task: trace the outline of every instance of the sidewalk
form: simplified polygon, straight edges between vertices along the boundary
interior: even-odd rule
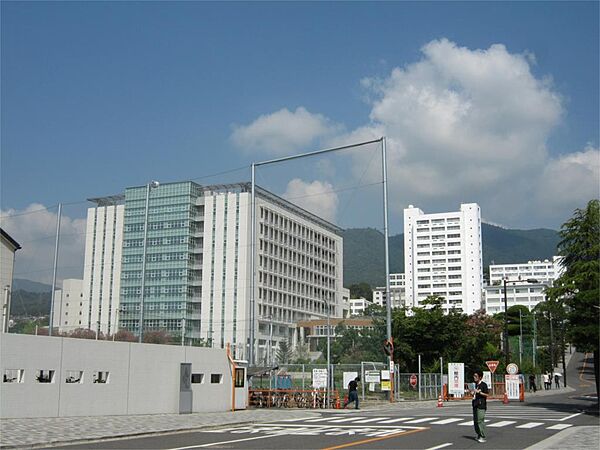
[[[600,446],[600,429],[596,426],[579,426],[564,430],[534,445],[527,448],[526,450],[560,450],[570,448],[574,448],[580,450],[597,450]]]
[[[182,414],[172,414],[116,416],[94,416],[80,417],[0,419],[0,448],[33,448],[43,446],[125,437],[212,428],[233,424],[238,425],[256,422],[292,419],[306,417],[318,417],[318,410],[306,410],[254,409],[232,412]]]

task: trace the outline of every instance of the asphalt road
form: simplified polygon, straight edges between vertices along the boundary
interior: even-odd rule
[[[506,405],[496,401],[489,403],[486,421],[488,439],[487,443],[478,443],[474,438],[471,406],[467,403],[452,403],[440,408],[428,406],[406,409],[394,405],[376,410],[347,410],[323,413],[320,417],[278,421],[200,431],[82,444],[59,448],[113,449],[194,449],[198,448],[241,449],[340,449],[344,448],[367,449],[459,449],[482,448],[505,449],[524,449],[568,428],[585,425],[598,426],[597,400],[589,396],[595,389],[592,383],[593,375],[589,361],[585,365],[581,359],[572,361],[567,374],[569,383],[577,391],[555,395],[528,396],[526,402]]]

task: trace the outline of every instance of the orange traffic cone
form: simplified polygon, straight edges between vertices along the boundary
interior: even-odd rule
[[[443,400],[441,394],[438,398],[437,407],[441,407],[445,406],[443,404]]]
[[[506,392],[504,392],[503,401],[502,399],[503,404],[509,404],[509,402],[508,397]]]

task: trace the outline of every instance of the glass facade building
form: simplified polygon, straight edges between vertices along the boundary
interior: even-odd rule
[[[202,194],[202,187],[192,182],[165,183],[149,190],[148,226],[146,252],[145,283],[143,309],[143,325],[144,333],[151,330],[164,330],[173,337],[181,336],[184,325],[186,342],[193,343],[200,338],[200,320],[202,291],[203,206],[198,202]],[[142,262],[144,250],[144,233],[147,186],[126,188],[125,201],[120,301],[121,305],[119,326],[139,336],[139,325],[142,279]]]

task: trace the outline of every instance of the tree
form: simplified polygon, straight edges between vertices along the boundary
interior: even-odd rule
[[[85,339],[96,339],[96,332],[92,330],[88,329],[80,328],[78,328],[68,333],[68,337],[72,338]]]
[[[568,324],[567,337],[576,347],[578,351],[594,353],[594,365],[597,393],[600,391],[599,330],[598,324],[600,320],[600,201],[596,199],[590,201],[584,209],[576,209],[572,218],[562,225],[560,233],[561,240],[558,246],[559,254],[563,256],[562,264],[565,272],[555,282],[552,288],[547,289],[547,296],[551,299],[564,302],[566,307]]]
[[[298,343],[292,354],[292,362],[295,364],[306,364],[310,363],[310,358],[308,345],[303,343]]]
[[[164,330],[160,329],[161,330],[156,330],[146,331],[143,336],[143,343],[162,344],[170,344],[172,340],[171,336]]]
[[[292,355],[292,351],[289,342],[286,340],[280,342],[276,354],[276,358],[279,364],[285,364],[289,363]]]
[[[360,283],[351,285],[349,288],[350,292],[350,298],[364,298],[368,300],[368,301],[372,301],[372,289],[369,284],[365,282]]]
[[[138,340],[136,336],[131,332],[128,330],[124,329],[120,329],[114,336],[115,341],[131,342],[135,342]]]

